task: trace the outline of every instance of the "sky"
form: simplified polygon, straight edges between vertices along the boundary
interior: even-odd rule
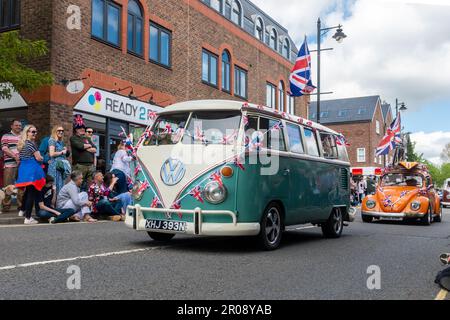
[[[405,132],[411,132],[412,140],[416,142],[416,151],[435,163],[440,164],[439,156],[445,144],[450,142],[450,0],[251,0],[257,5],[289,30],[290,35],[299,47],[307,34],[310,50],[316,49],[317,17],[321,18],[324,27],[332,27],[342,23],[344,32],[348,37],[340,44],[332,39],[333,31],[326,34],[322,41],[322,48],[332,47],[334,51],[323,51],[321,62],[321,88],[323,92],[332,91],[331,95],[322,96],[322,100],[369,95],[380,95],[382,99],[395,107],[395,99],[406,103],[408,110],[402,113],[402,122]],[[316,83],[316,54],[312,52],[313,83]]]

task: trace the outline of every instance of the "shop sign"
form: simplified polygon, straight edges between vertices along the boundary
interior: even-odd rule
[[[90,88],[77,104],[73,108],[77,111],[82,111],[125,121],[138,124],[147,125],[151,122],[150,114],[152,110],[157,112],[163,110],[162,108],[145,102],[131,99],[126,96],[116,94],[96,88]]]

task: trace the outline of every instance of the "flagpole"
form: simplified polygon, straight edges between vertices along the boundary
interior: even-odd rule
[[[320,75],[321,61],[321,21],[319,16],[317,24],[317,76],[317,110],[316,117],[317,123],[320,123],[320,112],[321,92],[321,79]]]

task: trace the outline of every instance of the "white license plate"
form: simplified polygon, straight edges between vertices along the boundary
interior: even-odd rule
[[[145,228],[149,230],[162,230],[180,232],[185,232],[186,230],[186,222],[175,221],[161,220],[147,219],[146,221]]]
[[[395,221],[401,221],[404,219],[400,217],[383,217],[384,220]]]

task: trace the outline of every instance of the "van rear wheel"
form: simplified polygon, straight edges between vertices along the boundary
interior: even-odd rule
[[[338,208],[334,208],[329,218],[326,222],[321,225],[323,235],[327,238],[338,238],[341,236],[343,229],[343,220],[342,211]]]
[[[161,242],[166,242],[171,240],[175,235],[176,234],[163,233],[151,232],[147,232],[150,237],[151,238],[156,241]]]
[[[260,225],[261,226],[259,235],[258,236],[261,247],[265,250],[274,250],[278,248],[281,242],[283,226],[282,215],[282,210],[279,205],[275,203],[270,203],[266,208],[263,214]]]

